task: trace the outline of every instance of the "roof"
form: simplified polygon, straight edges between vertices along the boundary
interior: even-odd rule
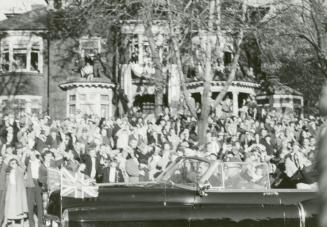
[[[48,12],[46,7],[42,7],[28,12],[10,17],[7,19],[0,22],[0,30],[4,31],[11,30],[48,30]]]
[[[78,87],[93,87],[110,88],[114,88],[115,86],[115,84],[108,78],[98,78],[96,77],[91,80],[86,79],[79,76],[72,76],[68,78],[66,78],[68,79],[61,84],[60,83],[60,88],[64,90],[65,90]]]
[[[47,6],[47,4],[45,0],[0,0],[0,6],[1,4],[0,13],[11,14],[13,14],[24,13],[31,10],[37,6]]]
[[[264,82],[260,92],[256,94],[258,95],[256,96],[265,95],[287,95],[302,96],[304,95],[300,92],[280,82],[278,78],[269,78],[268,80]]]

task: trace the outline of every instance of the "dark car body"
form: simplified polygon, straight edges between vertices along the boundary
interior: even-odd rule
[[[184,157],[178,159],[154,182],[134,184],[113,184],[99,185],[99,197],[81,199],[61,197],[58,190],[51,194],[47,211],[50,216],[60,218],[63,226],[180,226],[227,226],[240,226],[244,227],[269,226],[275,227],[280,226],[298,226],[302,227],[317,226],[316,191],[294,190],[287,190],[264,188],[226,188],[223,182],[221,188],[218,182],[216,187],[204,187],[219,163],[196,157],[188,158]],[[178,184],[172,181],[173,173],[181,174],[180,166],[186,162],[201,163],[207,167],[195,181],[183,184]],[[220,172],[224,176],[224,171]]]

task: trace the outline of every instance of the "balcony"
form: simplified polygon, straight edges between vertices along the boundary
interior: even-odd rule
[[[108,78],[95,78],[91,79],[83,78],[79,76],[71,76],[73,77],[68,77],[61,85],[60,83],[60,88],[64,90],[70,89],[78,87],[89,88],[114,88],[115,86],[115,84]]]

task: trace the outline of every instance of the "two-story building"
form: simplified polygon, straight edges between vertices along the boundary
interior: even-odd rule
[[[46,110],[47,102],[47,77],[48,73],[47,60],[47,39],[44,38],[47,33],[47,15],[45,10],[36,9],[20,14],[15,14],[18,12],[11,8],[10,13],[4,15],[8,18],[0,22],[0,104],[3,111],[9,110],[13,110],[14,112],[41,113]]]
[[[110,45],[102,34],[96,32],[91,35],[86,33],[77,38],[69,37],[63,40],[50,38],[49,15],[49,8],[63,7],[63,5],[55,5],[54,1],[48,1],[50,6],[41,8],[39,3],[24,10],[12,9],[5,15],[5,19],[0,22],[0,111],[5,112],[47,114],[55,118],[61,119],[78,113],[108,118],[113,117],[116,108],[113,99],[118,84],[123,89],[127,99],[129,107],[136,105],[140,107],[143,112],[152,112],[154,108],[156,89],[155,91],[154,68],[151,59],[151,52],[144,28],[140,21],[125,21],[120,31],[124,48],[110,47],[114,52],[118,52],[119,59],[108,62],[108,58],[102,58],[102,53],[108,52],[106,48]],[[164,105],[179,107],[182,97],[180,79],[175,65],[166,60],[170,47],[166,44],[167,24],[162,21],[157,21],[153,26],[153,31],[160,58],[165,66],[163,72],[166,79],[163,100]],[[233,110],[236,114],[242,102],[249,96],[255,96],[260,86],[256,81],[251,69],[248,69],[247,75],[243,75],[239,70],[235,80],[229,88],[228,95],[233,101]],[[222,60],[215,70],[214,80],[211,82],[212,96],[213,100],[224,87],[228,70],[233,58],[233,52],[232,41],[223,33],[220,40]],[[200,102],[203,88],[203,81],[195,79],[191,72],[186,79],[186,87],[190,92],[195,102]],[[201,45],[200,40],[204,40],[200,33],[192,38],[192,48]]]

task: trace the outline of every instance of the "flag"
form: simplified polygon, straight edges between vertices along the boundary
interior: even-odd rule
[[[79,173],[74,173],[69,171],[65,168],[61,168],[61,196],[64,197],[85,198],[90,198],[97,197],[98,195],[98,187],[93,179],[90,178],[83,174]]]
[[[47,181],[48,189],[49,193],[60,189],[60,185],[61,179],[60,170],[59,170],[55,168],[48,168],[48,172]]]

